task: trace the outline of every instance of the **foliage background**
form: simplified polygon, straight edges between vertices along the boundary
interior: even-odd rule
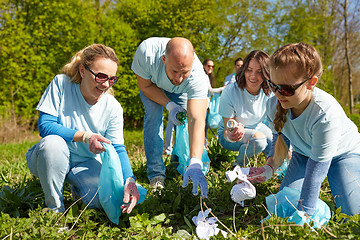
[[[279,47],[287,43],[303,41],[314,45],[321,54],[325,71],[318,86],[332,94],[345,106],[348,101],[348,91],[347,72],[344,58],[343,41],[344,35],[342,11],[343,1],[339,0],[260,0],[256,1],[236,0],[127,0],[120,1],[100,0],[0,0],[0,78],[3,82],[0,86],[0,118],[9,119],[15,124],[28,124],[34,131],[37,123],[37,115],[35,108],[44,90],[63,65],[79,50],[93,43],[102,43],[115,49],[120,60],[120,66],[118,73],[120,80],[115,86],[115,95],[124,108],[125,123],[128,128],[142,126],[143,109],[139,96],[136,79],[130,68],[134,52],[141,41],[152,36],[163,36],[167,37],[182,36],[188,38],[193,42],[200,60],[211,58],[215,61],[215,70],[218,86],[222,86],[225,76],[233,72],[233,60],[240,56],[244,58],[249,51],[261,48],[270,54]],[[359,64],[360,45],[359,8],[358,0],[354,0],[349,3],[348,21],[350,26],[350,55],[353,66],[354,96],[360,101]]]

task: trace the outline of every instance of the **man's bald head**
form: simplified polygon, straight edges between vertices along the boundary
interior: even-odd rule
[[[181,58],[189,56],[193,56],[195,51],[193,46],[191,42],[188,39],[180,37],[174,37],[167,43],[165,51],[165,57],[170,57],[171,55],[176,58]]]
[[[194,58],[194,49],[192,43],[188,39],[179,37],[175,37],[168,41],[166,46],[165,53],[162,57],[162,59],[165,65],[165,71],[168,77],[173,84],[177,86],[181,84],[185,78],[186,79],[189,76],[191,71]]]

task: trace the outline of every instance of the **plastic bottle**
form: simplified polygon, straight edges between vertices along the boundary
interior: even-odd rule
[[[226,125],[227,128],[230,132],[234,130],[239,124],[236,120],[232,119],[229,119]],[[229,139],[228,140],[228,141],[232,142],[236,142]],[[240,141],[243,137],[244,135],[238,140]]]
[[[179,112],[176,114],[176,118],[181,122],[184,122],[185,121],[187,117],[187,113],[185,112]]]
[[[238,122],[237,121],[233,119],[229,119],[226,125],[227,125],[227,129],[231,132],[232,131],[238,126]]]

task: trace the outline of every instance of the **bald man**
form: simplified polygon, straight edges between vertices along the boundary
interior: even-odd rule
[[[207,83],[208,79],[190,41],[184,38],[154,38],[145,39],[139,46],[135,54],[131,68],[137,76],[138,84],[140,91],[140,96],[145,108],[144,125],[144,141],[145,153],[147,160],[147,173],[152,189],[163,188],[165,183],[165,166],[162,158],[163,148],[163,107],[169,111],[169,119],[176,125],[180,125],[185,124],[176,118],[177,113],[182,112],[187,112],[188,121],[190,156],[190,163],[184,175],[183,187],[187,186],[189,179],[193,180],[193,194],[197,195],[199,186],[201,191],[201,196],[207,197],[208,189],[207,183],[202,171],[202,163],[201,159],[203,151],[205,138],[204,134],[207,103]]]

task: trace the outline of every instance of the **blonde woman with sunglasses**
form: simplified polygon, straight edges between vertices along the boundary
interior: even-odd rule
[[[360,213],[360,135],[356,126],[346,115],[339,103],[331,95],[315,86],[322,75],[322,65],[319,55],[313,46],[303,43],[287,44],[277,50],[271,57],[269,62],[270,72],[270,79],[268,83],[276,98],[272,98],[267,104],[267,115],[274,134],[272,146],[266,165],[258,168],[251,168],[249,177],[252,182],[265,182],[274,175],[274,170],[280,166],[287,155],[287,150],[290,142],[293,148],[292,157],[285,176],[280,186],[280,190],[287,186],[301,191],[300,200],[298,204],[296,213],[304,212],[310,216],[315,213],[317,201],[322,183],[327,176],[336,207],[341,207],[341,212],[352,215]]]
[[[62,74],[57,75],[48,86],[36,108],[39,112],[39,132],[42,139],[29,150],[26,155],[27,163],[30,170],[40,181],[45,197],[45,203],[47,207],[56,212],[64,212],[65,208],[63,201],[63,188],[65,180],[69,183],[73,194],[78,197],[91,208],[101,208],[97,192],[101,166],[100,153],[105,151],[102,143],[112,144],[120,158],[125,183],[124,204],[121,209],[129,214],[139,199],[139,194],[124,143],[123,132],[123,110],[119,102],[109,92],[118,79],[116,75],[119,62],[117,56],[112,48],[99,44],[93,44],[76,53],[68,64],[62,68]]]

